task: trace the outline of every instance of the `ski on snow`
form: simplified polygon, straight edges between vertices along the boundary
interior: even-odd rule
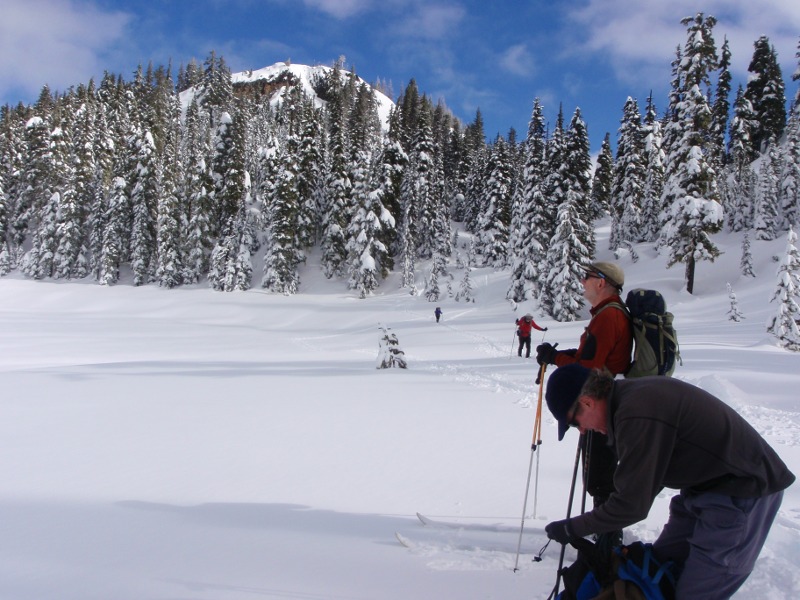
[[[418,512],[417,511],[416,515],[419,520],[423,525],[427,527],[440,528],[459,528],[460,526],[456,524],[442,522],[440,521],[436,521],[425,516]]]
[[[415,544],[408,538],[398,532],[395,532],[395,536],[401,545],[407,548],[413,548]]]
[[[430,518],[418,512],[416,514],[418,519],[426,528],[437,529],[465,530],[474,531],[481,531],[498,533],[518,531],[518,528],[502,525],[494,525],[471,523],[460,523],[443,521]]]
[[[512,553],[516,550],[513,536],[507,535],[516,531],[514,527],[498,525],[469,524],[449,522],[432,519],[420,513],[416,513],[417,518],[424,528],[411,534],[395,532],[396,539],[403,547],[428,554],[435,552],[477,553],[481,554]]]

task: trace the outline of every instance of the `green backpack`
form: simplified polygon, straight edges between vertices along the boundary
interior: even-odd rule
[[[655,375],[672,376],[677,363],[682,364],[676,332],[673,325],[674,315],[667,310],[664,298],[658,291],[638,288],[628,292],[624,305],[613,301],[605,306],[615,306],[627,314],[631,322],[634,340],[633,362],[625,375],[626,379]]]

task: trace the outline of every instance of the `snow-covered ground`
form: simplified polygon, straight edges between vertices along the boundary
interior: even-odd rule
[[[530,310],[561,348],[574,346],[586,322],[556,323],[542,316],[534,304],[513,308],[504,298],[509,275],[488,269],[474,270],[475,304],[445,299],[433,304],[398,289],[395,277],[384,284],[377,296],[360,301],[339,282],[328,282],[312,263],[304,271],[300,294],[289,298],[260,292],[218,293],[202,286],[171,290],[122,284],[108,288],[88,282],[30,282],[13,273],[0,282],[0,597],[16,600],[243,600],[247,599],[360,600],[521,599],[546,598],[554,583],[560,549],[552,543],[540,563],[531,561],[545,543],[544,524],[565,515],[577,439],[575,431],[557,443],[555,423],[544,408],[543,443],[534,462],[518,571],[514,572],[538,392],[535,361],[512,356],[514,319]],[[741,235],[719,236],[725,254],[714,264],[700,263],[694,297],[682,291],[683,268],[664,269],[664,259],[643,245],[638,263],[622,256],[629,288],[646,286],[662,290],[676,319],[684,362],[675,375],[707,389],[738,409],[772,444],[794,472],[800,474],[800,355],[781,350],[765,331],[777,266],[772,257],[783,257],[785,241],[751,243],[757,279],[740,277]],[[800,493],[796,484],[789,491],[755,571],[738,597],[799,598]],[[410,369],[376,370],[379,323],[393,328],[407,357]],[[664,492],[645,521],[625,531],[627,539],[653,540],[665,518],[669,493]],[[728,320],[730,281],[745,319],[738,324]],[[449,525],[423,526],[416,511]],[[433,319],[436,304],[445,311],[440,324]],[[400,545],[396,533],[411,541],[411,549]],[[456,289],[462,273],[453,267]]]

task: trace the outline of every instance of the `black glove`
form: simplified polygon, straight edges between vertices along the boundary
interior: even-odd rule
[[[555,359],[558,352],[556,351],[555,347],[549,343],[543,343],[536,347],[537,355],[536,359],[539,365],[548,364],[555,364]]]
[[[569,519],[565,520],[555,521],[548,524],[545,528],[546,533],[548,538],[562,544],[567,544],[576,539],[569,526]]]
[[[548,328],[546,327],[542,330],[546,332],[547,330],[548,332]]]

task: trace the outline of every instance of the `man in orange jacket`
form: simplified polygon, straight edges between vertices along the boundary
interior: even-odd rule
[[[629,318],[622,308],[608,305],[615,303],[624,306],[620,295],[624,282],[624,272],[618,265],[608,262],[595,262],[582,268],[585,272],[582,280],[584,296],[591,306],[590,313],[592,317],[580,339],[579,348],[558,351],[548,342],[537,347],[537,360],[539,364],[554,364],[560,367],[571,364],[578,364],[589,369],[606,368],[614,375],[626,373],[630,365],[633,346],[633,334]],[[587,491],[593,498],[594,506],[600,506],[614,490],[613,479],[617,458],[609,446],[605,435],[589,431],[586,440],[588,470],[584,473]],[[612,534],[613,542],[621,542],[621,531]]]
[[[612,303],[624,305],[620,295],[624,282],[624,272],[617,264],[606,262],[595,262],[588,266],[581,266],[585,272],[582,282],[584,289],[584,296],[591,306],[590,313],[592,317],[587,328],[581,336],[578,348],[558,351],[548,342],[537,347],[537,359],[540,364],[546,363],[560,366],[577,363],[589,369],[606,367],[614,375],[625,373],[630,365],[633,346],[633,339],[630,321],[626,313],[620,308],[606,306]]]

